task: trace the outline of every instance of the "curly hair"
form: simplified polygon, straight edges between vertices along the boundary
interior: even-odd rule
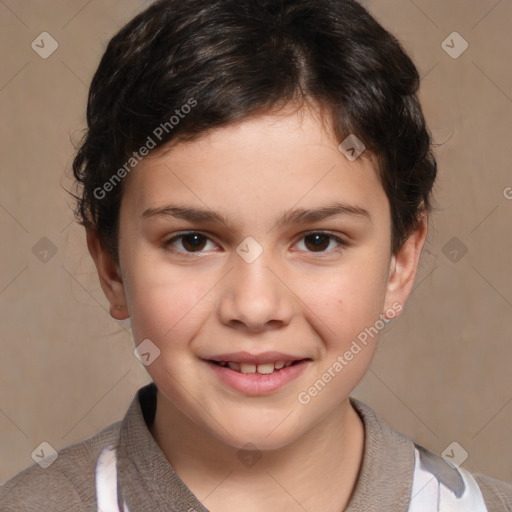
[[[420,82],[418,70],[397,39],[387,31],[356,0],[160,0],[151,5],[126,24],[110,41],[92,80],[87,104],[87,130],[73,161],[73,173],[81,191],[76,197],[76,216],[80,223],[96,230],[101,242],[117,259],[119,214],[123,185],[109,187],[107,195],[103,188],[120,169],[151,137],[154,151],[172,140],[193,140],[209,130],[275,110],[292,103],[309,102],[320,106],[341,143],[350,133],[358,137],[377,160],[380,180],[389,201],[392,224],[391,249],[395,254],[417,226],[422,214],[432,211],[432,190],[437,170],[431,139],[417,95]],[[168,121],[192,100],[196,103],[175,124]]]

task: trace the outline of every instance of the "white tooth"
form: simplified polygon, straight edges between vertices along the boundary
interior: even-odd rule
[[[276,369],[280,369],[284,367],[285,365],[286,364],[282,361],[279,361],[274,364],[275,368]]]
[[[252,364],[242,363],[240,365],[240,369],[241,373],[248,374],[252,374],[256,373],[256,365]]]
[[[230,369],[236,371],[240,371],[240,363],[236,362],[230,362],[232,361],[228,362],[228,365]]]
[[[285,363],[284,362],[284,367],[288,367],[291,366],[292,362],[293,361],[289,361]]]
[[[264,364],[259,364],[257,367],[257,372],[260,374],[269,374],[273,373],[274,369],[274,364],[272,363],[268,363]]]

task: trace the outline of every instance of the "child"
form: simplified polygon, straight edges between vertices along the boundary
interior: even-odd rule
[[[88,132],[72,165],[82,189],[77,208],[112,316],[118,320],[130,319],[137,351],[154,383],[139,389],[124,419],[86,440],[63,449],[47,470],[35,465],[12,478],[0,490],[1,511],[178,511],[247,512],[434,511],[495,512],[512,511],[512,484],[473,474],[431,453],[385,424],[368,406],[349,396],[370,365],[378,336],[368,337],[400,314],[411,290],[424,241],[437,167],[418,97],[419,73],[398,42],[354,0],[168,0],[156,2],[131,21],[111,40],[91,84],[87,114]]]

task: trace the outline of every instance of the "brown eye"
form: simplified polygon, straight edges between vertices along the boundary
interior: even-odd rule
[[[305,246],[314,251],[324,251],[329,245],[331,237],[322,233],[316,233],[314,234],[307,235],[303,238],[306,240]]]
[[[164,243],[165,246],[174,252],[191,253],[201,253],[205,246],[206,246],[209,239],[208,237],[200,233],[196,232],[192,232],[190,233],[186,233],[180,234],[170,239]],[[181,241],[181,249],[178,244]]]
[[[189,250],[192,252],[198,250],[200,251],[205,245],[205,237],[200,234],[191,234],[189,235],[184,235],[182,238],[183,242],[183,246],[188,252]]]
[[[312,253],[318,253],[320,254],[324,253],[329,254],[334,252],[341,247],[347,246],[346,242],[340,238],[330,233],[324,232],[313,232],[305,235],[299,242],[304,244],[305,249],[299,249]],[[335,245],[330,249],[328,249],[333,241]]]

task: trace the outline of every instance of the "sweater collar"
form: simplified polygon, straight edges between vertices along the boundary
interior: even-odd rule
[[[162,451],[154,439],[149,429],[153,421],[156,410],[156,394],[157,388],[153,382],[139,389],[131,403],[121,425],[117,450],[118,460],[118,484],[121,489],[122,497],[127,501],[130,511],[145,512],[186,511],[209,512],[201,503],[175,472]]]
[[[144,511],[193,510],[200,512],[208,511],[175,472],[154,439],[149,429],[153,421],[156,410],[156,385],[151,383],[138,390],[121,424],[118,448],[119,483],[123,497],[130,506],[130,510]],[[349,400],[364,423],[365,435],[363,460],[354,491],[345,512],[366,512],[372,510],[392,510],[396,512],[407,512],[411,495],[414,466],[414,446],[412,441],[403,434],[392,429],[378,417],[371,407],[352,397]]]
[[[377,510],[392,510],[396,512],[408,512],[412,490],[415,459],[413,442],[406,436],[388,426],[369,406],[350,396],[351,404],[362,419],[365,430],[365,438],[363,459],[358,479],[351,498],[345,512],[359,512]]]

